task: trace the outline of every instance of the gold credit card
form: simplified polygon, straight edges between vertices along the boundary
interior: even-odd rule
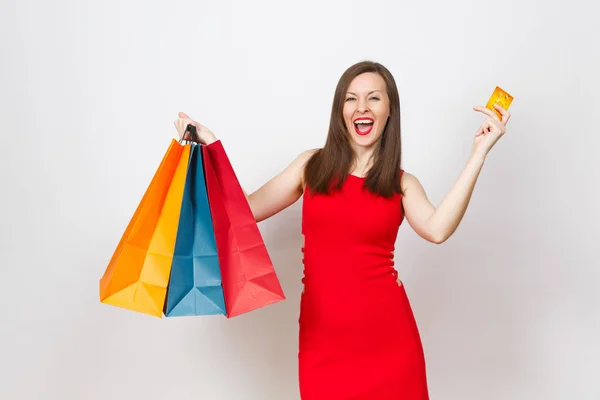
[[[497,86],[493,92],[487,103],[486,108],[490,109],[496,113],[501,120],[503,116],[493,106],[494,104],[498,104],[506,110],[509,108],[513,100],[513,96],[508,93],[501,88]]]

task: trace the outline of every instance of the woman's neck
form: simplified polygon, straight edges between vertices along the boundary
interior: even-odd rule
[[[366,147],[355,146],[354,149],[355,157],[350,173],[354,175],[363,176],[367,174],[368,170],[372,167],[374,151],[376,146]]]

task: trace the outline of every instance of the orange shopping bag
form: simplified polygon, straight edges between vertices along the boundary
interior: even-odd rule
[[[173,139],[145,193],[127,227],[100,281],[100,302],[162,318],[162,314],[171,268],[191,145],[183,145]]]

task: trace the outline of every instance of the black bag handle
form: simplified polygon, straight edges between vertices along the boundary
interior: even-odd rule
[[[183,134],[181,140],[180,138],[179,143],[182,143],[187,132],[190,132],[190,140],[186,140],[186,142],[195,142],[200,143],[199,137],[195,126],[191,124],[187,124],[186,130]]]

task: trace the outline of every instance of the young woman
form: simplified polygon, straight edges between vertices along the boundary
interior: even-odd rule
[[[334,97],[328,135],[323,148],[303,152],[285,169],[247,197],[256,221],[262,221],[284,209],[303,197],[302,218],[304,278],[299,321],[299,379],[301,398],[305,400],[383,400],[387,399],[428,400],[425,362],[419,334],[406,293],[394,267],[393,253],[399,227],[405,218],[418,235],[432,243],[443,243],[454,233],[465,212],[478,176],[489,151],[506,130],[510,114],[496,105],[502,120],[491,110],[477,106],[473,109],[488,116],[476,132],[470,157],[454,185],[437,208],[432,205],[417,178],[401,169],[401,138],[399,96],[394,78],[383,65],[372,62],[359,62],[345,71],[338,83]],[[208,145],[218,140],[211,131],[181,112],[175,123],[180,138],[189,123],[196,127],[201,143]]]

